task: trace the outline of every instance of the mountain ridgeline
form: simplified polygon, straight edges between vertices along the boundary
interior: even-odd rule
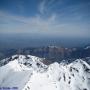
[[[47,60],[49,60],[53,62],[58,61],[56,62],[61,62],[63,60],[69,60],[67,61],[72,62],[72,60],[74,60],[78,58],[85,58],[90,57],[90,46],[81,47],[69,48],[61,47],[53,46],[50,46],[46,47],[32,47],[28,48],[16,49],[6,49],[8,50],[4,49],[6,50],[1,50],[0,53],[0,59],[3,59],[11,56],[16,54],[20,55],[18,54],[27,55],[33,55],[38,57],[45,58]]]
[[[11,90],[13,89],[17,90],[90,90],[90,65],[83,60],[81,59],[77,59],[71,63],[67,63],[69,64],[63,62],[61,63],[55,62],[51,64],[48,65],[43,62],[45,60],[43,59],[35,56],[29,55],[15,55],[8,58],[1,60],[2,61],[0,67],[0,88],[3,89],[3,87],[8,88]],[[8,63],[5,63],[6,62]]]

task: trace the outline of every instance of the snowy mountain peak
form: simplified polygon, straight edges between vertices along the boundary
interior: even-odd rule
[[[86,63],[86,62],[81,59],[77,59],[77,60],[69,64],[63,63],[65,64],[61,63],[60,64],[56,62],[55,62],[49,65],[48,66],[42,63],[43,59],[41,58],[29,55],[25,56],[26,55],[15,55],[10,58],[9,59],[10,60],[7,64],[0,67],[0,86],[3,87],[17,87],[18,89],[19,90],[90,90],[90,65]],[[5,62],[7,59],[2,60]]]
[[[1,66],[2,66],[10,62],[11,61],[16,61],[15,64],[16,62],[20,65],[24,65],[28,67],[29,68],[33,69],[37,71],[41,71],[41,72],[47,68],[48,66],[43,64],[43,60],[45,59],[37,57],[36,56],[28,55],[13,55],[12,57],[8,58],[5,59],[0,61]],[[13,65],[13,64],[12,63],[12,65]]]

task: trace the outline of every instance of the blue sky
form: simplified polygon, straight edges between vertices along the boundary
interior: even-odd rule
[[[90,0],[0,0],[0,33],[4,33],[7,34],[7,33],[11,34],[15,33],[24,34],[22,33],[33,35],[37,34],[40,35],[50,36],[71,37],[86,37],[84,38],[90,37],[90,10]]]

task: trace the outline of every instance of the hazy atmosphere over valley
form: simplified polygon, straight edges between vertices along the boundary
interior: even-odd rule
[[[90,0],[0,0],[0,48],[15,48],[37,46],[47,46],[51,45],[71,47],[88,45],[90,41]]]

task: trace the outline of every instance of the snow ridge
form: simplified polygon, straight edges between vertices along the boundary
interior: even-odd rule
[[[86,63],[86,62],[81,59],[77,59],[77,60],[69,64],[60,63],[60,64],[56,62],[47,66],[48,65],[43,64],[43,59],[41,58],[29,55],[25,56],[26,55],[13,55],[11,59],[7,64],[0,67],[0,87],[18,87],[18,90],[90,90],[90,65]]]

